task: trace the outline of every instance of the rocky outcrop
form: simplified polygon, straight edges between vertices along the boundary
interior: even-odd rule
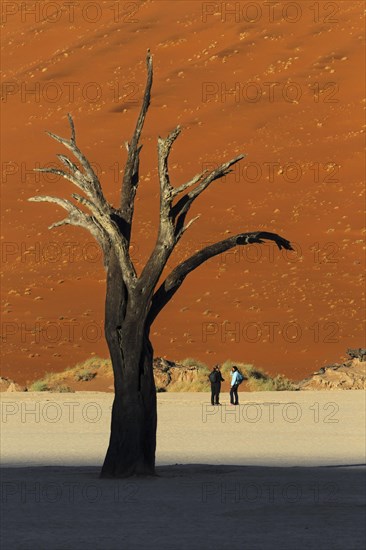
[[[351,359],[356,358],[358,358],[361,362],[366,361],[366,348],[358,348],[354,349],[348,348],[347,350],[347,354]]]
[[[26,388],[17,384],[12,380],[5,377],[0,377],[0,392],[9,392],[26,391]]]
[[[366,360],[366,349],[360,348],[357,350],[346,350],[351,359],[341,364],[337,363],[323,367],[318,371],[314,373],[312,377],[306,379],[299,383],[300,390],[343,390],[366,389]]]
[[[187,366],[160,358],[155,358],[153,366],[154,368],[154,375],[156,387],[158,392],[165,391],[174,391],[174,387],[181,389],[185,386],[193,386],[191,391],[195,391],[193,388],[196,384],[202,382],[202,371],[200,377],[199,373],[200,367],[195,365]],[[209,373],[207,372],[207,377]]]

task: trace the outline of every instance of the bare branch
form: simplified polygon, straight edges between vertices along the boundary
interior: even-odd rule
[[[75,176],[62,170],[54,168],[34,168],[36,169],[32,169],[37,172],[50,173],[58,175],[66,179],[82,190],[87,194],[88,194],[88,192],[87,187],[82,179]]]
[[[28,201],[33,202],[48,202],[57,204],[67,210],[69,214],[66,218],[50,225],[48,228],[52,229],[66,225],[70,225],[82,227],[88,230],[93,236],[96,239],[104,253],[104,264],[106,267],[108,256],[108,252],[110,244],[110,239],[108,233],[102,228],[98,222],[98,220],[82,211],[69,201],[58,197],[44,196],[37,196],[28,198]]]
[[[177,219],[177,228],[181,227],[184,223],[185,217],[194,200],[214,181],[223,177],[231,172],[230,167],[243,159],[246,156],[242,154],[229,161],[221,165],[212,171],[205,177],[204,176],[207,170],[201,174],[192,179],[202,180],[199,185],[190,191],[177,202],[173,208],[173,216],[176,221]]]
[[[165,139],[158,137],[158,161],[159,177],[161,192],[161,200],[166,201],[168,204],[165,206],[170,206],[172,201],[173,195],[173,188],[171,187],[169,175],[168,164],[169,157],[172,146],[174,142],[177,138],[181,132],[180,126],[177,126]]]
[[[173,144],[181,132],[181,128],[178,126],[165,138],[158,137],[158,168],[160,187],[160,216],[158,236],[155,246],[144,268],[140,278],[144,287],[149,288],[152,292],[171,253],[176,243],[175,229],[172,216],[172,211],[173,189],[170,183],[168,164],[169,155]]]
[[[136,272],[129,254],[126,226],[117,211],[111,207],[104,197],[99,181],[89,162],[77,146],[75,139],[75,129],[72,117],[68,113],[68,118],[71,130],[71,139],[68,140],[50,132],[47,132],[52,138],[61,143],[70,150],[83,168],[84,174],[80,171],[77,165],[64,155],[58,155],[59,159],[68,167],[71,173],[52,168],[42,168],[37,171],[59,174],[70,181],[86,193],[89,199],[76,193],[72,196],[81,204],[88,207],[94,216],[87,215],[69,201],[53,197],[35,197],[29,200],[55,202],[69,211],[69,217],[59,222],[56,226],[67,224],[80,225],[86,227],[104,244],[111,241],[115,241],[116,252],[122,267],[125,283],[133,287],[137,279]],[[135,167],[138,171],[138,154],[135,160]],[[137,153],[142,147],[137,147]]]
[[[100,210],[93,202],[86,198],[76,193],[72,193],[72,197],[76,199],[80,204],[82,204],[87,207],[98,220],[99,220],[99,218],[103,216],[103,214]]]
[[[76,142],[75,130],[74,123],[72,117],[70,113],[67,114],[71,130],[71,143],[75,144]]]
[[[129,254],[128,240],[126,236],[129,232],[127,226],[114,209],[109,205],[104,196],[99,181],[88,160],[76,145],[75,136],[75,130],[73,120],[69,113],[68,118],[71,130],[71,139],[67,140],[49,132],[49,135],[61,143],[72,152],[83,168],[85,173],[80,172],[79,168],[67,157],[63,155],[59,155],[60,160],[74,173],[70,174],[60,171],[57,172],[71,181],[86,193],[90,200],[77,194],[73,194],[73,197],[80,203],[88,207],[99,226],[108,236],[108,238],[116,242],[116,252],[123,268],[123,272],[126,284],[134,285],[137,278],[135,269]],[[137,155],[134,159],[135,164],[134,168],[138,173],[139,156],[138,156],[141,146],[136,146]]]
[[[70,213],[77,215],[83,215],[83,212],[79,209],[69,200],[57,197],[49,196],[36,196],[28,198],[28,202],[47,202],[54,203],[64,208]]]
[[[195,176],[189,181],[176,188],[173,189],[172,194],[173,198],[179,194],[185,190],[189,187],[190,187],[197,183],[208,173],[208,172],[207,168],[205,171]]]
[[[124,172],[122,186],[120,211],[127,225],[127,232],[126,236],[128,243],[130,240],[131,228],[134,206],[134,201],[138,184],[139,175],[138,171],[139,167],[139,155],[142,146],[139,146],[139,140],[146,116],[150,103],[150,97],[153,75],[152,58],[149,49],[146,56],[147,71],[147,80],[142,104],[140,112],[132,138],[130,142],[126,144],[128,154]]]
[[[69,149],[71,149],[70,144],[71,146],[71,142],[68,140],[49,131],[46,131],[46,134],[50,136],[51,138],[60,143]]]
[[[49,227],[49,230],[59,226],[68,224],[71,225],[81,226],[85,227],[90,230],[90,225],[94,220],[91,216],[87,215],[70,201],[62,198],[49,196],[37,196],[28,198],[28,201],[33,202],[47,202],[54,203],[63,208],[69,213],[69,216],[60,222],[56,222]]]
[[[103,194],[99,180],[88,160],[77,146],[75,139],[75,129],[73,120],[70,114],[68,114],[68,118],[71,130],[71,139],[68,140],[48,131],[47,134],[52,138],[63,145],[72,152],[75,157],[80,163],[84,170],[85,174],[82,174],[76,165],[63,155],[59,155],[60,160],[73,172],[75,176],[80,182],[78,186],[84,190],[88,196],[96,201],[101,210],[109,213],[110,207]]]
[[[118,218],[118,214],[113,215],[116,217],[110,216],[106,216],[93,202],[86,198],[75,193],[71,195],[81,204],[87,207],[93,215],[92,217],[94,224],[98,226],[108,236],[109,240],[115,243],[117,254],[123,268],[123,272],[125,276],[126,283],[129,283],[132,288],[137,278],[136,272],[128,251],[125,239],[121,238],[121,234],[120,227],[117,222]]]
[[[151,324],[182,284],[187,275],[209,259],[238,245],[244,245],[256,243],[261,244],[265,242],[264,239],[271,240],[275,242],[280,250],[283,248],[287,250],[293,250],[290,242],[277,234],[263,231],[256,231],[258,232],[242,233],[208,246],[193,255],[189,258],[178,265],[169,275],[154,294],[149,316],[149,323]]]
[[[49,230],[65,225],[71,225],[71,221],[67,218],[66,218],[62,220],[57,222],[52,223],[49,227],[48,225],[48,229],[51,229]]]
[[[196,175],[193,179],[177,188],[173,188],[170,183],[168,164],[169,155],[174,142],[180,134],[181,129],[178,125],[165,139],[158,138],[158,146],[160,193],[160,225],[156,245],[140,277],[143,287],[148,287],[153,291],[160,277],[166,263],[174,248],[184,233],[197,218],[193,219],[185,225],[185,219],[188,211],[195,198],[201,194],[214,180],[223,177],[231,171],[230,167],[245,156],[240,155],[225,163],[209,173],[206,170],[200,174]],[[182,190],[184,190],[198,182],[200,182],[196,187],[187,193],[173,206],[172,202],[174,197]]]
[[[82,174],[79,169],[69,158],[64,155],[60,154],[58,154],[57,157],[69,168],[71,172],[82,175]]]
[[[190,220],[180,231],[177,236],[177,240],[179,240],[181,237],[189,228],[195,221],[201,217],[201,214],[198,214],[198,215]]]

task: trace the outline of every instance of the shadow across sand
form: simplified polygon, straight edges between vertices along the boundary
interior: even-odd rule
[[[1,475],[2,525],[2,548],[62,550],[84,549],[125,550],[158,548],[163,550],[198,549],[202,550],[215,548],[235,550],[250,549],[309,549],[336,550],[365,548],[365,465],[321,467],[270,467],[191,464],[177,465],[157,467],[157,476],[150,478],[132,478],[125,480],[99,480],[99,467],[54,467],[4,468]]]

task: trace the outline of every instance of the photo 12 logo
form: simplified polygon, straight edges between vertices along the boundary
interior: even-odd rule
[[[340,261],[339,257],[340,247],[337,243],[331,241],[324,243],[315,242],[305,248],[298,243],[292,241],[291,244],[293,250],[289,251],[285,249],[279,251],[275,244],[268,242],[263,242],[262,244],[252,243],[248,246],[239,246],[221,253],[217,255],[217,260],[220,266],[223,266],[243,262],[253,264],[264,260],[270,263],[275,263],[280,258],[289,263],[295,264],[304,260],[317,264],[336,264]],[[214,243],[205,243],[206,246]]]
[[[103,258],[103,252],[98,243],[94,241],[87,242],[77,241],[67,241],[63,242],[55,241],[4,241],[1,244],[1,264],[5,263],[14,264],[19,263],[24,264],[28,263],[37,264],[53,264],[63,261],[69,264],[77,262],[84,262],[94,264],[102,262]],[[138,263],[138,259],[137,254],[140,247],[135,243],[131,241],[130,250],[131,261]]]
[[[339,411],[339,405],[334,402],[330,402],[323,404],[316,402],[311,405],[305,407],[303,403],[291,402],[286,403],[272,402],[266,402],[262,403],[252,402],[248,402],[234,407],[229,405],[223,404],[219,407],[206,403],[202,403],[202,423],[235,423],[244,422],[250,424],[255,424],[259,422],[280,423],[286,422],[287,423],[296,424],[302,421],[329,424],[339,423],[338,413]]]
[[[277,483],[270,481],[261,483],[228,481],[226,482],[202,482],[201,487],[201,502],[210,504],[218,502],[222,504],[228,503],[247,504],[253,504],[257,503],[268,504],[293,504],[305,501],[317,504],[333,503],[339,501],[340,486],[336,483],[314,483],[308,484],[292,482],[286,483]]]
[[[1,100],[5,103],[16,99],[22,103],[28,103],[43,104],[45,103],[54,104],[62,102],[67,105],[72,104],[81,99],[84,104],[94,104],[102,101],[118,103],[122,112],[125,112],[124,106],[129,107],[132,105],[137,105],[141,99],[141,91],[140,84],[134,81],[126,82],[120,82],[119,80],[104,82],[91,81],[83,82],[77,81],[35,80],[30,81],[26,80],[15,80],[3,81],[1,84]],[[47,72],[47,65],[43,67],[42,71]]]
[[[21,23],[41,23],[45,22],[49,24],[56,23],[60,21],[67,23],[73,23],[82,21],[91,24],[95,24],[100,23],[103,19],[107,20],[112,17],[115,23],[135,24],[139,22],[138,15],[139,10],[143,3],[142,1],[127,1],[115,0],[108,2],[78,0],[62,1],[29,0],[23,1],[8,1],[6,0],[1,3],[1,22],[4,24],[15,20]]]
[[[226,22],[247,23],[274,23],[280,21],[294,24],[299,22],[310,16],[313,23],[333,24],[339,22],[338,15],[341,6],[335,2],[324,1],[312,2],[311,1],[301,2],[266,0],[261,2],[249,1],[226,1],[222,2],[214,1],[206,1],[202,2],[202,22],[206,23],[210,21],[214,18],[218,18],[222,23]]]
[[[21,423],[49,423],[54,424],[61,421],[65,421],[71,424],[78,422],[90,423],[94,424],[101,421],[103,414],[103,409],[99,403],[93,402],[81,403],[77,401],[66,401],[62,403],[54,401],[32,401],[31,402],[25,401],[2,401],[0,410],[1,412],[1,422],[5,424],[20,420]]]
[[[73,343],[80,342],[94,344],[104,339],[104,330],[103,323],[92,320],[85,322],[64,319],[59,321],[46,321],[42,323],[38,321],[33,324],[30,324],[24,321],[19,322],[5,321],[1,323],[1,336],[2,346],[8,343],[27,344],[55,344],[61,342]]]
[[[301,83],[293,81],[282,83],[278,81],[268,81],[261,83],[253,81],[244,83],[238,82],[233,82],[229,84],[226,82],[206,81],[201,84],[201,97],[204,104],[212,101],[224,103],[257,103],[261,101],[272,103],[283,101],[289,103],[298,103],[303,99],[310,96],[314,103],[325,103],[332,104],[340,102],[338,95],[340,89],[338,83],[333,81],[328,81],[323,83],[317,82],[305,85]]]
[[[110,501],[114,502],[135,504],[138,500],[137,497],[139,492],[139,488],[137,484],[133,482],[118,482],[109,487],[100,482],[88,483],[65,481],[61,482],[57,481],[4,481],[0,483],[1,502],[4,504],[29,504],[33,506],[36,504],[45,504],[50,505],[58,503],[71,504],[79,503],[82,504],[89,503],[94,504],[98,502],[106,502]]]
[[[273,160],[260,162],[252,161],[244,162],[234,165],[231,172],[222,178],[223,181],[229,181],[251,183],[266,182],[277,185],[280,183],[288,184],[295,183],[302,181],[306,184],[313,183],[327,183],[325,184],[339,183],[341,165],[334,161],[316,161],[304,163],[292,161],[285,163]],[[218,164],[210,161],[205,161],[202,165],[202,170],[212,170],[217,169]],[[9,167],[9,175],[11,172],[11,167]]]
[[[219,340],[222,344],[228,341],[238,343],[256,343],[265,341],[271,344],[275,343],[284,342],[291,344],[297,343],[304,338],[309,338],[315,343],[335,343],[339,342],[339,324],[335,322],[327,322],[323,323],[315,322],[309,326],[304,327],[299,323],[294,321],[292,322],[282,323],[275,321],[265,321],[261,323],[255,322],[231,322],[227,321],[221,322],[210,321],[202,323],[202,342],[205,343],[214,339]]]
[[[1,164],[1,183],[6,184],[12,182],[28,183],[31,181],[38,184],[43,182],[52,184],[61,183],[64,177],[60,171],[60,165],[54,162],[46,162],[41,164],[38,160],[31,164],[24,161],[18,162],[14,160],[3,160]],[[112,178],[114,183],[119,183],[124,170],[125,164],[117,161],[111,164],[105,165],[95,162],[90,162],[90,166],[98,178],[105,176],[110,182]]]

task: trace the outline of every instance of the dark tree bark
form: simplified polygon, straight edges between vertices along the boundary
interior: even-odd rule
[[[139,278],[129,252],[135,198],[139,183],[139,157],[142,146],[139,141],[150,102],[153,74],[151,54],[147,53],[147,81],[142,105],[131,141],[126,143],[127,159],[122,181],[120,206],[117,210],[106,201],[99,181],[88,160],[77,146],[73,119],[68,115],[72,135],[69,140],[50,133],[51,137],[66,147],[75,157],[77,164],[64,155],[57,155],[67,169],[43,168],[37,170],[57,174],[67,179],[81,190],[83,194],[73,193],[72,197],[85,208],[80,209],[75,203],[59,197],[43,196],[31,197],[29,201],[42,202],[52,202],[65,209],[68,214],[66,218],[51,225],[49,229],[69,224],[84,227],[93,235],[103,251],[107,278],[107,286],[105,308],[105,335],[113,365],[115,394],[112,412],[110,441],[101,473],[101,477],[125,477],[133,475],[154,475],[155,468],[156,428],[157,424],[156,393],[153,372],[153,349],[149,336],[152,323],[182,284],[188,274],[210,258],[231,248],[272,240],[282,249],[292,250],[290,242],[277,234],[262,231],[242,233],[204,248],[175,267],[165,280],[157,287],[164,268],[177,243],[196,218],[186,223],[186,217],[193,202],[214,181],[230,173],[232,166],[245,156],[240,155],[210,171],[204,171],[178,187],[172,187],[169,176],[168,159],[173,144],[181,132],[180,127],[175,128],[166,138],[158,138],[158,162],[160,189],[160,219],[156,244]]]

